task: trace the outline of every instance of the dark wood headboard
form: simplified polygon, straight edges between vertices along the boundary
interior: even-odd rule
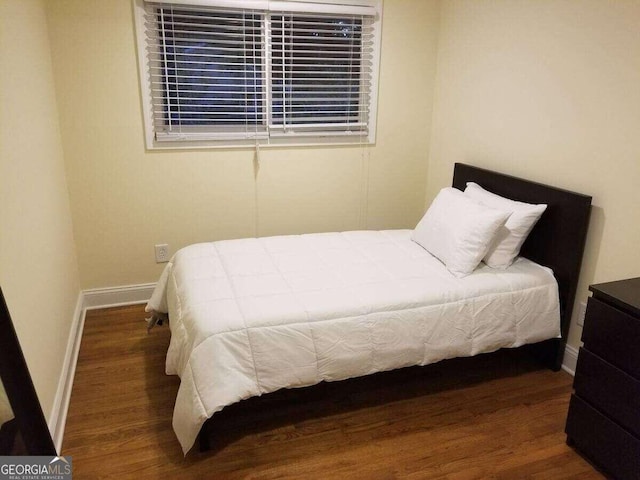
[[[487,190],[502,196],[527,203],[545,204],[549,206],[534,228],[521,250],[521,255],[553,270],[559,286],[562,341],[548,341],[535,347],[544,362],[556,370],[560,368],[573,308],[589,222],[592,197],[515,177],[456,162],[454,169],[453,187],[464,190],[467,182],[475,182]]]

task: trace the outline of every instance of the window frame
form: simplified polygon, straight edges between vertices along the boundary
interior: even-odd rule
[[[133,0],[140,88],[146,149],[150,150],[254,147],[285,146],[357,145],[368,144],[375,144],[376,138],[378,84],[380,57],[382,10],[382,0],[285,0],[285,2],[270,2],[291,5],[295,8],[302,4],[316,6],[326,14],[330,10],[335,10],[335,14],[340,14],[344,5],[374,7],[376,13],[371,24],[372,33],[371,72],[369,95],[367,132],[349,135],[326,132],[315,132],[310,135],[299,134],[285,135],[279,133],[271,136],[269,124],[266,125],[266,134],[250,138],[211,132],[204,134],[207,139],[199,140],[193,135],[180,137],[178,133],[172,135],[175,139],[164,138],[158,141],[154,127],[153,99],[149,78],[150,72],[145,25],[145,0]],[[272,60],[269,46],[271,25],[270,15],[279,13],[266,11],[263,30],[262,55],[264,63],[262,82],[265,106],[263,113],[268,124],[271,116],[271,66]],[[225,3],[236,8],[251,8],[256,4],[261,2],[252,0],[173,0],[170,3],[176,6],[215,7]]]

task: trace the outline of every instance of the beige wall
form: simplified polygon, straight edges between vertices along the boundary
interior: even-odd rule
[[[594,195],[594,208],[579,296],[584,301],[587,284],[639,275],[640,223],[635,219],[640,208],[640,38],[640,5],[637,1],[569,0],[477,0],[441,2],[418,0],[386,0],[383,30],[377,144],[370,147],[296,148],[263,150],[259,177],[254,181],[253,152],[247,149],[147,152],[144,147],[131,0],[57,0],[46,3],[36,0],[2,0],[0,10],[0,278],[46,415],[51,411],[79,289],[156,281],[161,267],[153,262],[153,244],[168,242],[174,250],[191,242],[247,236],[364,228],[413,227],[438,189],[450,183],[453,162],[468,162]],[[580,330],[573,326],[569,344],[578,345]],[[82,276],[79,280],[74,237]]]
[[[436,54],[438,1],[392,0],[385,3],[379,97],[377,144],[371,147],[297,148],[262,149],[260,170],[255,183],[251,149],[145,152],[131,0],[59,0],[47,3],[55,79],[83,289],[156,281],[162,268],[154,263],[153,244],[170,243],[171,251],[193,242],[249,236],[369,228],[413,227],[423,211]]]
[[[636,187],[640,178],[638,123],[640,119],[640,42],[637,28],[640,6],[636,1],[576,0],[572,1],[500,0],[448,1],[386,0],[384,10],[377,144],[369,147],[263,149],[259,176],[254,180],[253,152],[248,149],[147,152],[144,146],[131,0],[57,0],[46,3],[49,41],[39,2],[3,1],[3,20],[2,71],[3,92],[2,127],[2,276],[19,318],[33,318],[26,283],[55,283],[54,292],[42,293],[57,305],[58,319],[67,322],[78,287],[66,194],[68,184],[83,289],[156,281],[161,268],[153,259],[153,244],[169,242],[172,251],[191,242],[247,236],[349,229],[412,227],[439,188],[450,183],[453,162],[461,160],[594,195],[594,210],[579,295],[583,301],[589,283],[638,275],[640,259],[635,255],[640,229],[632,217],[640,202]],[[57,100],[67,173],[66,184],[61,167],[63,149],[58,138]],[[570,344],[578,345],[579,328],[571,328]],[[50,121],[33,123],[34,111]],[[54,96],[48,48],[53,56]],[[53,270],[62,272],[57,283],[50,278]],[[9,45],[24,44],[19,54]],[[20,213],[9,205],[22,205]]]
[[[31,373],[46,416],[50,417],[61,373],[70,327],[79,293],[79,280],[58,121],[46,21],[43,2],[36,0],[3,0],[0,4],[0,281]]]
[[[640,275],[640,221],[640,56],[640,2],[595,0],[551,1],[527,0],[469,0],[442,2],[433,130],[428,173],[427,201],[431,200],[440,188],[450,183],[453,163],[457,161],[472,163],[592,195],[594,205],[578,297],[583,302],[587,296],[587,284],[626,278]],[[579,345],[580,328],[573,323],[568,343]]]

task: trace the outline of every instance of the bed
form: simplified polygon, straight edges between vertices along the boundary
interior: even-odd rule
[[[168,263],[146,309],[157,318],[168,314],[171,332],[166,371],[181,378],[172,424],[185,455],[216,412],[241,400],[287,388],[305,387],[325,381],[336,381],[414,365],[424,365],[451,358],[472,356],[505,348],[527,347],[550,368],[559,369],[571,314],[589,218],[590,197],[462,164],[455,164],[453,186],[462,191],[468,182],[475,182],[497,194],[523,202],[549,205],[521,249],[521,256],[507,268],[500,271],[481,264],[464,279],[452,275],[442,263],[412,239],[412,230],[362,231],[242,239],[198,244],[181,249]]]

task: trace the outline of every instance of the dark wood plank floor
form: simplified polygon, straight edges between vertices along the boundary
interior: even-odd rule
[[[398,478],[495,479],[599,479],[604,477],[565,443],[564,425],[571,389],[571,377],[565,373],[541,370],[518,352],[505,352],[468,359],[459,359],[421,368],[413,368],[299,390],[287,390],[242,402],[215,415],[211,452],[192,451],[185,459],[171,428],[172,406],[180,380],[164,375],[164,358],[169,340],[168,326],[157,327],[147,336],[142,306],[88,311],[74,384],[62,453],[73,456],[74,479],[120,478],[210,478],[393,479]]]

